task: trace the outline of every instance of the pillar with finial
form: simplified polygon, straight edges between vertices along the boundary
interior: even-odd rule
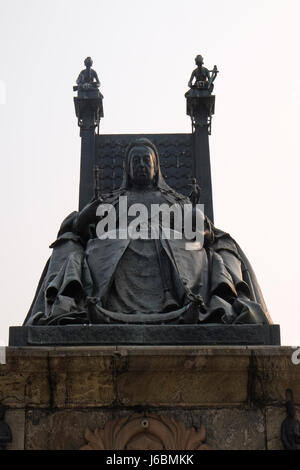
[[[190,89],[185,95],[187,102],[187,114],[190,116],[192,124],[194,164],[194,175],[201,189],[201,203],[204,204],[205,212],[213,223],[213,208],[212,193],[211,172],[209,146],[209,136],[211,133],[211,120],[214,113],[215,97],[212,93],[214,87],[213,83],[217,75],[218,71],[216,66],[210,71],[203,66],[203,57],[197,54],[195,61],[197,67],[192,73],[188,85]]]
[[[92,199],[93,195],[92,189],[93,185],[95,161],[95,133],[99,131],[100,119],[104,116],[103,109],[103,95],[99,92],[100,82],[97,73],[92,68],[93,60],[88,56],[84,62],[86,68],[80,72],[73,90],[77,92],[77,97],[74,97],[75,110],[78,121],[78,126],[80,127],[81,147],[80,185],[79,192],[79,209],[81,209]]]

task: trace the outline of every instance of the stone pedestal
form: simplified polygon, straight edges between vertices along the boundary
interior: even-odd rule
[[[157,449],[161,446],[189,446],[191,450],[196,448],[229,449],[281,449],[280,427],[285,415],[285,394],[287,389],[292,389],[296,407],[300,413],[300,365],[293,365],[291,358],[294,348],[273,346],[124,346],[36,347],[9,347],[6,351],[6,364],[0,365],[0,401],[7,407],[6,420],[12,429],[13,441],[8,447],[12,449],[63,449],[98,448],[115,449],[115,445],[131,449],[143,447]]]
[[[133,325],[107,324],[105,325],[82,325],[48,326],[32,326],[10,327],[9,346],[77,346],[90,345],[97,346],[120,345],[162,346],[169,345],[177,346],[190,345],[196,346],[221,345],[232,345],[236,346],[245,345],[280,345],[280,325],[264,325],[260,324],[242,325],[209,324],[197,325]]]

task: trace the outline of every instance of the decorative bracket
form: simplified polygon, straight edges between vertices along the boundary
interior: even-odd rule
[[[101,96],[97,98],[82,98],[74,97],[74,102],[76,115],[78,119],[78,125],[81,129],[86,130],[90,130],[99,127],[100,120],[103,115],[103,107],[102,98]]]

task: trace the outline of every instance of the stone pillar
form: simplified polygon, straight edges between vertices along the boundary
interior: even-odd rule
[[[79,190],[79,211],[92,199],[93,195],[92,191],[93,185],[93,170],[95,163],[95,129],[99,127],[100,119],[103,115],[102,104],[102,97],[92,98],[81,98],[75,97],[74,100],[76,115],[78,119],[78,126],[80,127],[81,147],[80,187]]]
[[[194,174],[201,189],[201,197],[200,202],[204,205],[205,213],[213,223],[214,220],[213,209],[211,172],[209,146],[209,136],[211,132],[211,118],[214,113],[215,96],[210,94],[208,90],[203,90],[194,95],[189,93],[186,94],[187,102],[187,114],[191,117],[192,125],[194,164]]]

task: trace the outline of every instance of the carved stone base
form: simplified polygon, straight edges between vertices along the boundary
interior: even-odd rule
[[[280,434],[281,425],[286,416],[286,389],[292,390],[298,420],[300,415],[300,364],[291,361],[295,348],[271,346],[144,346],[121,346],[7,347],[6,352],[6,364],[0,364],[0,401],[6,408],[5,420],[11,429],[13,439],[7,449],[62,450],[86,448],[123,449],[183,450],[204,448],[242,450],[282,449]]]

